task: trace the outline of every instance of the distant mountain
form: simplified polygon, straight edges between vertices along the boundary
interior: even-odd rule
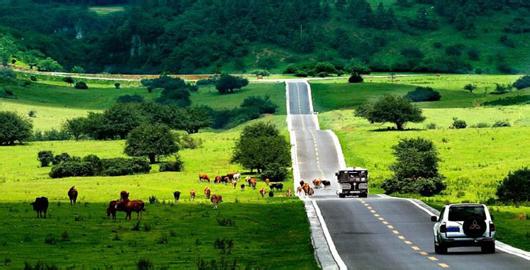
[[[21,66],[35,65],[41,69],[50,70],[60,69],[69,71],[73,68],[90,72],[149,73],[169,72],[180,73],[208,73],[220,71],[243,72],[260,69],[278,72],[317,62],[328,62],[340,67],[360,62],[375,71],[405,71],[467,73],[529,73],[530,67],[530,1],[520,0],[314,0],[129,0],[2,0],[0,4],[0,57],[5,62],[11,62],[13,56]]]

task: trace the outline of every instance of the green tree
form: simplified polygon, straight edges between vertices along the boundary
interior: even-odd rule
[[[168,126],[161,124],[143,124],[131,131],[127,137],[125,149],[124,151],[127,155],[135,157],[148,156],[150,163],[155,163],[160,155],[170,155],[176,153],[179,149]]]
[[[365,118],[372,123],[384,123],[389,122],[395,124],[398,130],[404,130],[404,125],[408,122],[421,122],[425,120],[421,110],[412,104],[408,99],[398,96],[386,95],[373,103],[367,103],[356,109],[355,114],[356,116]]]
[[[49,166],[49,164],[53,162],[54,157],[52,152],[50,151],[40,151],[38,154],[38,160],[40,161],[41,165],[41,167],[45,167]]]
[[[277,164],[280,166],[285,167],[290,166],[290,145],[284,137],[279,134],[279,130],[272,123],[257,123],[246,127],[245,127],[241,134],[239,139],[236,143],[232,159],[232,162],[241,164],[245,168],[252,170],[256,169],[258,173],[272,164]]]
[[[75,140],[79,140],[81,137],[87,133],[86,130],[86,117],[80,117],[76,118],[69,119],[65,122],[64,126],[64,130],[65,130],[74,137]]]
[[[30,138],[32,134],[32,123],[28,120],[21,117],[15,113],[5,111],[7,112],[0,112],[0,145],[12,145],[16,143],[22,143],[26,140]]]
[[[221,94],[232,93],[236,90],[240,89],[248,85],[248,80],[244,78],[227,74],[223,74],[217,79],[216,84],[216,88]]]
[[[512,202],[518,205],[522,202],[526,202],[530,201],[530,169],[524,168],[516,171],[511,172],[504,178],[500,184],[497,189],[497,195],[500,200],[504,202]]]
[[[190,134],[197,133],[201,128],[205,128],[211,125],[213,120],[211,116],[211,111],[208,107],[202,106],[195,106],[197,107],[192,107],[181,110],[177,117],[176,122],[176,128],[184,130]]]
[[[59,71],[63,70],[63,67],[56,61],[49,57],[42,60],[38,61],[37,66],[39,71],[47,71],[52,72]]]

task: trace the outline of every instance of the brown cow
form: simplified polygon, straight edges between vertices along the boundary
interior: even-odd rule
[[[303,184],[302,188],[306,196],[308,195],[309,191],[311,188],[308,183],[304,183],[304,186]]]
[[[303,190],[302,186],[298,186],[300,187],[297,187],[297,194],[301,195],[303,191]]]
[[[306,195],[310,196],[314,195],[314,189],[310,187],[309,188],[309,189]]]
[[[190,192],[190,200],[192,200],[192,202],[195,198],[196,196],[196,192],[193,188]]]
[[[211,199],[212,204],[213,204],[215,209],[219,206],[217,205],[223,201],[223,200],[221,195],[214,195],[216,194],[212,195],[210,201]]]
[[[256,189],[257,182],[256,178],[253,177],[249,179],[248,182],[249,186],[253,188],[254,189]]]
[[[214,183],[217,184],[221,183],[222,177],[220,176],[216,176],[214,179]]]
[[[322,182],[320,178],[317,178],[313,180],[313,184],[315,188],[320,188],[322,183]]]
[[[210,183],[210,179],[207,174],[199,174],[199,182],[206,182]]]
[[[46,218],[46,216],[48,208],[49,203],[47,198],[45,197],[37,197],[33,203],[31,203],[31,204],[33,208],[37,213],[37,218]]]
[[[119,202],[115,200],[111,201],[110,200],[107,210],[107,217],[113,216],[112,217],[112,219],[116,219],[116,204]]]
[[[265,188],[261,188],[259,191],[259,192],[262,197],[263,198],[266,193],[266,192]]]
[[[209,187],[206,187],[204,190],[204,192],[206,199],[210,199],[211,191]]]
[[[146,210],[144,209],[145,205],[143,201],[139,200],[130,200],[126,199],[128,200],[123,200],[116,203],[115,208],[118,211],[122,211],[126,213],[126,219],[131,220],[131,213],[136,211],[137,215],[137,219],[141,219],[141,212]]]
[[[78,195],[78,191],[76,190],[75,186],[73,186],[69,189],[68,193],[67,193],[70,200],[71,205],[76,204],[77,199]]]

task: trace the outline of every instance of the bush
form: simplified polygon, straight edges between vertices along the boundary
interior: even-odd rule
[[[255,70],[251,72],[251,74],[255,74],[254,75],[263,77],[270,76],[270,72],[266,70],[261,70],[261,69],[259,70]]]
[[[57,141],[68,140],[71,138],[71,134],[65,130],[50,129],[52,130],[42,131],[36,131],[31,138],[32,141]]]
[[[137,269],[140,270],[154,270],[155,268],[152,262],[148,259],[140,259],[137,263]]]
[[[439,92],[433,90],[432,88],[428,87],[418,87],[413,91],[411,91],[406,94],[405,97],[406,98],[414,102],[437,101],[438,101],[442,98]]]
[[[513,85],[505,85],[496,83],[496,86],[494,92],[491,93],[499,95],[504,94],[512,90]]]
[[[490,127],[490,125],[486,123],[480,122],[482,123],[478,123],[472,126],[474,128],[486,128]]]
[[[506,121],[497,121],[491,126],[495,128],[500,127],[509,127],[511,126],[510,122]]]
[[[477,87],[477,86],[473,84],[468,84],[464,86],[464,90],[466,90],[470,92],[471,94]]]
[[[453,122],[450,128],[457,129],[465,129],[467,127],[467,123],[463,120],[461,120],[455,117],[454,119],[453,117]]]
[[[184,133],[186,134],[179,134],[177,137],[177,143],[179,147],[179,149],[195,149],[199,148],[202,144],[202,140],[199,138],[196,139],[189,135],[190,134]]]
[[[68,153],[61,153],[60,155],[56,155],[53,159],[52,163],[55,165],[57,165],[63,162],[69,161],[73,160],[72,159]]]
[[[88,85],[84,82],[82,81],[78,81],[80,82],[76,82],[74,88],[82,90],[84,90],[88,89]]]
[[[86,156],[81,160],[84,162],[89,163],[92,168],[95,172],[95,174],[101,174],[102,168],[102,162],[100,158],[97,156],[92,154]]]
[[[121,84],[118,82],[114,83],[115,90],[116,89],[120,89],[121,88]]]
[[[84,67],[83,69],[81,66],[76,66],[78,65],[74,66],[73,66],[71,70],[72,73],[85,73]]]
[[[427,124],[426,128],[429,129],[436,129],[437,127],[438,126],[434,123],[431,123]]]
[[[183,162],[177,154],[176,159],[176,161],[167,162],[160,164],[160,168],[159,171],[162,172],[170,171],[179,172],[183,170]]]
[[[117,102],[120,103],[140,103],[144,102],[144,97],[139,95],[138,95],[134,94],[136,95],[125,95],[118,97]]]
[[[423,196],[432,196],[439,193],[445,189],[447,185],[443,182],[443,178],[439,177],[425,178],[421,177],[416,179],[410,178],[399,179],[394,177],[395,178],[388,179],[384,181],[381,187],[384,189],[386,194],[399,193],[408,194],[417,193]]]
[[[295,76],[298,77],[308,77],[308,73],[306,71],[302,70],[299,70],[295,71]]]
[[[53,155],[54,154],[50,151],[40,151],[38,154],[38,160],[40,161],[41,165],[41,167],[48,167],[50,163],[52,163],[54,158]]]
[[[512,202],[517,205],[522,202],[526,202],[530,201],[530,169],[524,168],[514,172],[510,172],[507,177],[504,178],[501,183],[498,187],[496,192],[499,199],[504,202]]]
[[[17,97],[14,93],[13,91],[7,89],[3,89],[5,90],[0,91],[0,98],[13,99],[17,99]]]
[[[519,90],[530,87],[530,75],[525,75],[517,80],[513,85],[515,88]]]
[[[32,81],[36,82],[38,80],[36,76],[32,75],[30,77],[30,81]]]
[[[16,73],[10,68],[6,67],[4,67],[0,65],[0,81],[11,82],[11,81],[15,81],[16,77]]]
[[[278,107],[278,106],[271,101],[269,96],[261,97],[256,96],[252,96],[247,98],[246,98],[241,105],[242,108],[254,108],[258,110],[260,114],[264,114],[266,113],[271,114],[275,113]]]
[[[101,159],[102,164],[102,168],[101,175],[109,176],[113,176],[130,175],[137,173],[146,173],[150,172],[151,168],[150,164],[146,160],[135,158],[130,159],[124,158],[114,158],[110,159]]]
[[[71,77],[67,76],[69,77],[65,77],[61,80],[64,80],[62,81],[70,85],[73,84],[74,84],[75,80]]]
[[[21,117],[13,112],[0,112],[0,145],[12,145],[16,143],[22,143],[31,137],[32,125],[30,121],[26,119]]]
[[[216,85],[216,88],[221,94],[232,93],[235,91],[233,90],[238,90],[248,85],[248,80],[244,78],[230,75],[228,74],[222,74],[216,82],[215,87]]]
[[[352,73],[349,78],[348,81],[350,83],[362,83],[364,80],[362,76],[360,75],[362,74],[356,73]]]
[[[92,168],[91,164],[87,162],[73,161],[65,161],[53,166],[51,172],[49,173],[50,177],[55,178],[71,177],[78,176],[91,176],[95,175],[94,169]]]
[[[288,175],[288,171],[285,167],[280,165],[281,164],[274,163],[270,163],[272,164],[267,164],[261,175],[263,179],[269,178],[268,179],[274,182],[284,181],[287,177]]]

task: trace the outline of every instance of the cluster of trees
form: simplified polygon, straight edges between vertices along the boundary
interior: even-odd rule
[[[21,144],[31,138],[32,134],[32,124],[30,120],[24,118],[13,112],[0,111],[0,145],[13,145],[17,143]]]
[[[432,141],[421,138],[412,138],[408,139],[401,139],[397,145],[393,146],[394,154],[396,161],[390,168],[394,174],[391,178],[387,179],[383,182],[382,186],[386,194],[397,193],[418,193],[424,196],[431,196],[439,193],[445,189],[446,185],[443,180],[445,178],[438,172],[438,164],[439,160],[437,151]]]
[[[261,122],[245,127],[236,143],[232,159],[232,162],[241,164],[245,168],[250,169],[251,171],[255,170],[262,175],[263,178],[268,178],[273,181],[284,181],[288,174],[287,167],[291,166],[290,149],[290,145],[285,138],[273,124]]]
[[[511,203],[515,203],[517,206],[521,203],[530,201],[530,169],[524,168],[509,173],[501,182],[497,189],[496,193],[500,201]]]

